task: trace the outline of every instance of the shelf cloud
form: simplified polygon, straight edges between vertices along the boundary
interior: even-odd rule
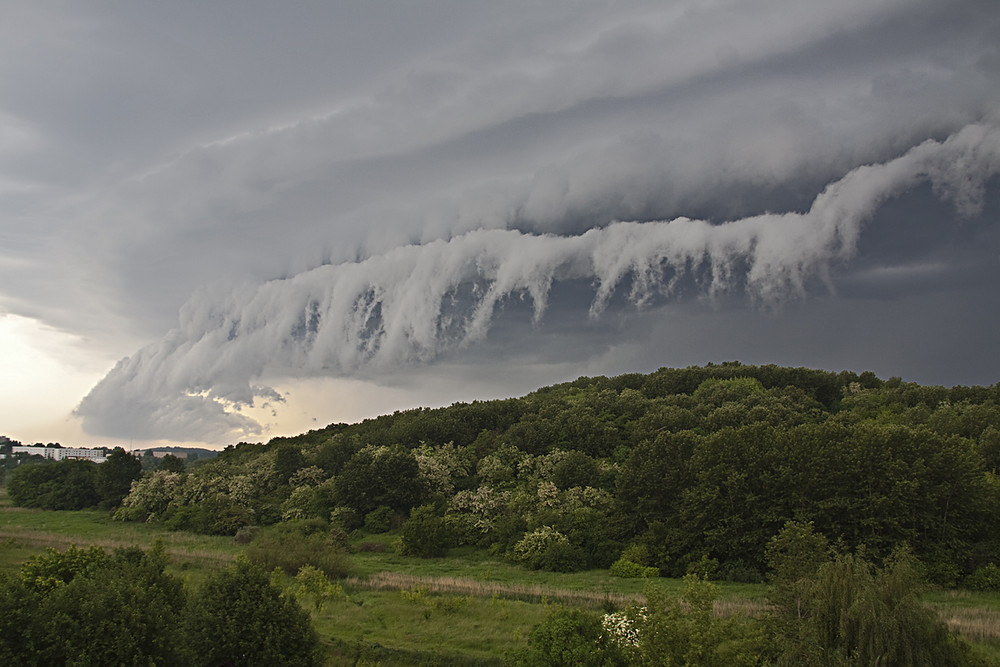
[[[805,213],[770,213],[719,223],[679,218],[667,221],[613,222],[577,235],[531,234],[513,230],[479,230],[420,245],[406,245],[359,261],[320,266],[283,279],[243,287],[220,297],[207,291],[196,294],[181,310],[180,328],[122,361],[82,401],[77,411],[89,428],[102,431],[122,424],[142,437],[161,437],[160,432],[184,433],[193,439],[259,435],[261,425],[226,408],[252,404],[255,399],[282,400],[274,389],[254,383],[267,374],[286,377],[324,373],[348,375],[364,368],[372,372],[431,361],[450,350],[483,340],[505,303],[514,299],[529,299],[536,323],[543,319],[553,283],[584,279],[594,286],[589,316],[599,318],[616,292],[626,288],[628,302],[638,309],[654,299],[674,297],[683,283],[707,298],[737,290],[759,305],[775,305],[786,299],[805,297],[810,280],[830,284],[830,267],[852,257],[865,224],[884,200],[925,182],[966,217],[981,211],[987,181],[1000,171],[1000,128],[974,123],[941,142],[928,140],[891,161],[858,167],[825,188]]]

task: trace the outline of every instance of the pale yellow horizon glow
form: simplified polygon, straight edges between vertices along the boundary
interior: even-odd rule
[[[235,435],[230,442],[186,442],[170,440],[134,440],[93,435],[82,431],[81,421],[72,414],[79,402],[104,376],[117,360],[88,351],[87,342],[79,337],[47,326],[34,319],[8,314],[0,315],[0,434],[26,444],[58,442],[66,446],[97,447],[122,447],[129,450],[174,446],[220,449],[239,440]],[[470,391],[476,395],[475,381],[456,383],[448,380],[446,374],[440,378],[424,377],[418,386],[389,386],[366,380],[330,377],[282,378],[272,384],[285,398],[284,402],[260,402],[239,412],[259,421],[264,432],[246,440],[265,442],[276,436],[293,436],[334,423],[353,423],[381,415],[417,407],[439,407],[460,400],[468,400]],[[484,393],[489,393],[486,387],[477,387]]]
[[[57,442],[70,446],[109,446],[122,444],[84,434],[72,412],[81,399],[106,373],[111,361],[95,358],[85,350],[84,342],[78,337],[49,327],[34,319],[8,314],[0,314],[0,434],[27,444]]]

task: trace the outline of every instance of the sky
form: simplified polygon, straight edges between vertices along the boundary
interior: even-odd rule
[[[5,0],[0,11],[0,433],[23,442],[139,447],[181,444],[214,447],[290,434],[410,408],[518,395],[585,375],[611,375],[725,361],[859,371],[941,386],[1000,382],[1000,5],[994,0],[868,0],[514,1],[148,2]]]

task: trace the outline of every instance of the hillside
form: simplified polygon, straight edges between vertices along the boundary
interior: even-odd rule
[[[588,377],[538,390],[524,397],[397,412],[352,425],[339,424],[262,444],[239,443],[189,472],[152,471],[135,484],[115,516],[125,520],[154,521],[207,533],[234,534],[242,528],[311,518],[332,521],[345,529],[401,527],[403,552],[431,557],[463,544],[484,547],[528,567],[564,571],[609,566],[620,558],[677,577],[699,562],[720,578],[760,582],[766,573],[764,547],[788,520],[807,521],[834,544],[881,559],[905,543],[923,561],[933,582],[959,583],[1000,554],[1000,520],[994,510],[1000,497],[1000,386],[942,388],[881,379],[874,375],[729,363],[609,377]]]

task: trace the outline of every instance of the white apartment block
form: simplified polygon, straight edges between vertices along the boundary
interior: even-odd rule
[[[48,459],[58,460],[69,459],[81,459],[90,460],[96,463],[100,463],[106,460],[104,449],[77,448],[68,448],[21,446],[12,446],[11,450],[11,454],[26,453],[30,455],[40,455]]]

